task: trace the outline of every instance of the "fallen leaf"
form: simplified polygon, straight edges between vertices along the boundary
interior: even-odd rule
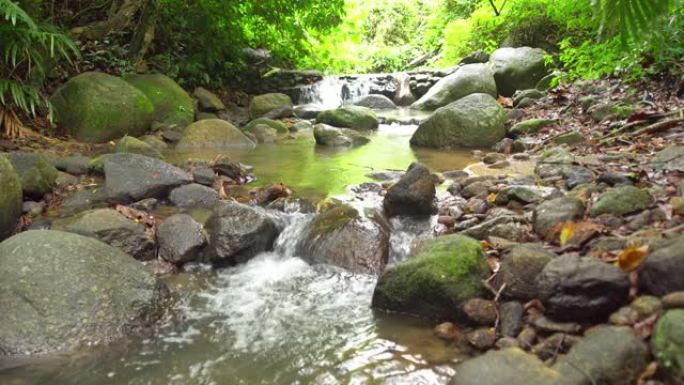
[[[487,199],[490,203],[494,203],[495,202],[497,197],[497,193],[493,192],[488,195]]]
[[[567,222],[566,224],[562,226],[559,237],[559,242],[561,246],[563,246],[572,238],[575,233],[576,229],[576,226],[574,222]]]
[[[513,107],[513,103],[512,98],[502,97],[504,96],[499,96],[497,100],[500,105],[504,107]]]
[[[643,261],[648,253],[649,249],[648,245],[639,246],[635,245],[632,245],[623,250],[617,257],[616,265],[625,271],[628,272],[634,271]]]
[[[547,236],[547,241],[555,243],[561,246],[562,251],[573,249],[578,249],[603,231],[603,226],[597,223],[589,221],[573,222],[568,221],[559,224],[553,227],[549,232]]]

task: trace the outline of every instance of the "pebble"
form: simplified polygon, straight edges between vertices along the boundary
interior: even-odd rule
[[[555,333],[540,342],[532,347],[531,352],[536,355],[542,360],[547,360],[565,352],[578,340],[578,337],[571,336],[563,333]]]
[[[574,334],[578,333],[581,329],[581,325],[571,322],[557,322],[550,319],[544,316],[540,316],[533,321],[534,326],[541,330],[549,332],[556,332],[570,334]]]
[[[677,291],[668,294],[662,297],[662,304],[665,309],[678,308],[684,308],[684,291]]]
[[[520,343],[515,338],[509,337],[504,337],[497,340],[497,341],[495,345],[497,349],[515,348],[519,348],[520,347]]]
[[[456,222],[456,218],[449,216],[448,216],[443,215],[438,217],[438,223],[448,227],[452,227],[454,226]]]
[[[522,330],[517,336],[517,340],[522,348],[527,349],[531,348],[535,341],[537,336],[537,332],[533,327],[529,326],[525,326]]]
[[[456,339],[460,335],[460,331],[458,329],[453,323],[449,322],[445,322],[436,326],[433,330],[433,334],[438,338],[449,341]]]
[[[617,311],[610,315],[609,320],[610,323],[615,325],[622,326],[628,326],[636,324],[640,318],[639,313],[634,309],[628,306],[626,306],[617,310]]]
[[[515,338],[519,335],[522,327],[524,308],[520,302],[514,301],[501,303],[499,311],[500,313],[500,333],[504,336]]]
[[[470,320],[477,324],[485,326],[492,326],[496,321],[498,315],[497,314],[496,304],[494,301],[477,298],[472,298],[463,305],[463,310]]]
[[[506,155],[499,153],[493,152],[485,155],[482,159],[485,164],[495,164],[498,162],[507,160],[506,159]]]
[[[474,347],[480,350],[486,350],[494,346],[496,342],[496,334],[494,328],[480,328],[467,333],[466,337],[469,343]]]
[[[502,160],[490,165],[489,164],[489,168],[496,169],[501,169],[506,168],[511,166],[511,164],[510,162],[506,160]]]
[[[483,214],[487,212],[488,208],[487,202],[485,200],[477,198],[470,198],[467,202],[463,209],[464,213],[475,214]]]

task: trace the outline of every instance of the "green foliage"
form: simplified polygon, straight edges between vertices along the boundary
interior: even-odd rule
[[[37,107],[50,107],[47,99],[41,95],[40,89],[53,62],[60,59],[71,61],[72,57],[78,56],[78,50],[73,41],[59,31],[52,25],[35,21],[17,2],[8,0],[0,0],[0,18],[4,19],[0,25],[0,51],[2,55],[0,59],[0,101],[4,107],[11,109],[15,106],[25,113],[36,116]]]
[[[661,17],[666,16],[678,1],[672,0],[591,0],[601,21],[601,30],[607,30],[608,34],[618,31],[623,40],[629,38],[638,39],[644,35],[648,35]]]

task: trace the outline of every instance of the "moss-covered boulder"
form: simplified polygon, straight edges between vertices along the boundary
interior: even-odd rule
[[[162,154],[156,149],[149,144],[143,141],[133,137],[125,136],[119,140],[118,140],[114,148],[114,153],[131,153],[144,155],[161,159],[163,159]]]
[[[397,264],[385,271],[379,279],[373,295],[372,306],[381,309],[411,314],[438,320],[464,319],[461,308],[465,301],[481,294],[483,289],[481,280],[488,274],[487,264],[479,242],[469,237],[458,235],[446,235],[429,241],[417,252],[412,254],[409,260]]]
[[[50,100],[54,108],[56,122],[76,139],[84,142],[101,143],[127,135],[138,136],[144,134],[149,128],[155,116],[154,105],[142,91],[122,79],[107,74],[96,72],[88,72],[73,77],[53,94]]]
[[[9,154],[9,160],[19,176],[23,194],[31,198],[38,199],[42,198],[44,194],[51,192],[54,186],[58,175],[58,171],[42,154],[36,153],[23,153],[17,152]]]
[[[538,48],[522,47],[516,48],[506,47],[495,50],[490,57],[490,64],[493,70],[497,88],[499,94],[505,96],[512,96],[516,90],[524,90],[534,88],[541,79],[548,74],[545,63],[545,58],[546,54],[543,50]]]
[[[174,80],[163,74],[129,74],[123,78],[144,93],[152,103],[154,107],[154,120],[162,123],[166,125],[175,125],[184,127],[193,122],[194,118],[194,108],[192,99],[185,90],[178,85]]]
[[[168,293],[166,286],[141,264],[121,251],[98,240],[75,234],[57,231],[28,231],[16,235],[0,243],[0,299],[0,354],[30,354],[72,350],[82,344],[108,342],[150,325],[159,319],[163,312]]]
[[[250,103],[249,108],[249,114],[252,119],[255,119],[260,117],[279,118],[292,116],[293,112],[293,103],[291,99],[288,95],[280,93],[269,93],[254,97]]]
[[[18,219],[22,212],[22,193],[21,184],[18,176],[8,159],[0,155],[0,241],[11,235],[14,231]]]
[[[469,95],[437,110],[427,119],[422,122],[410,140],[412,145],[437,148],[446,147],[472,147],[481,148],[491,146],[503,139],[506,133],[505,125],[506,113],[493,97],[488,94],[478,93]]]
[[[611,214],[616,216],[620,216],[644,210],[652,204],[653,200],[648,191],[632,186],[620,186],[608,190],[599,196],[598,200],[593,205],[591,211],[591,216],[598,216],[602,214]]]
[[[255,148],[255,143],[246,136],[241,131],[231,124],[223,120],[217,119],[208,119],[193,123],[184,129],[181,138],[176,147],[177,151],[188,151],[204,149],[245,149],[247,150]]]
[[[325,124],[316,124],[314,127],[314,138],[317,144],[321,145],[337,147],[345,147],[358,146],[367,144],[370,140],[355,130],[335,127]]]
[[[358,130],[368,130],[378,128],[379,122],[377,115],[370,109],[365,107],[349,105],[351,106],[343,106],[336,109],[328,110],[319,113],[316,119],[316,123],[322,123],[341,128],[348,128]]]
[[[666,312],[657,322],[651,339],[651,343],[653,354],[660,364],[660,368],[666,376],[670,379],[672,384],[679,385],[684,384],[684,309],[674,309]]]
[[[497,89],[493,74],[488,65],[478,63],[465,65],[461,67],[452,74],[445,77],[432,86],[429,91],[411,106],[411,108],[423,110],[435,110],[468,95],[476,93],[484,93],[496,97],[497,95]]]
[[[246,132],[252,132],[257,125],[266,125],[274,129],[279,133],[286,133],[289,131],[286,125],[282,121],[266,118],[258,118],[251,121],[241,129]]]

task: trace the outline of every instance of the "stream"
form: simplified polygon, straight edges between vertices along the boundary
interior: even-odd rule
[[[0,385],[142,385],[308,384],[447,384],[455,363],[465,356],[432,335],[433,323],[372,311],[370,304],[376,278],[347,272],[331,266],[311,266],[294,255],[296,241],[311,215],[273,213],[283,229],[272,252],[264,253],[243,265],[216,271],[201,268],[167,278],[167,283],[179,299],[173,317],[151,336],[70,354],[0,360]],[[462,169],[477,161],[469,151],[455,152],[411,148],[408,142],[417,125],[393,123],[381,125],[368,144],[354,149],[336,150],[316,146],[309,134],[274,144],[265,144],[248,153],[230,153],[231,157],[253,166],[257,181],[247,187],[281,181],[301,196],[316,201],[328,196],[337,196],[362,208],[380,206],[380,199],[360,199],[349,191],[348,186],[370,181],[367,175],[371,171],[403,170],[416,159],[435,171]],[[396,224],[391,239],[390,263],[404,259],[414,238],[431,233],[433,219]],[[307,101],[331,106],[342,99],[331,80],[316,92],[328,93]],[[188,158],[213,159],[217,152],[167,154],[167,159],[176,163]],[[406,110],[381,111],[380,116],[416,117]],[[351,91],[356,96],[364,94],[363,84]]]

